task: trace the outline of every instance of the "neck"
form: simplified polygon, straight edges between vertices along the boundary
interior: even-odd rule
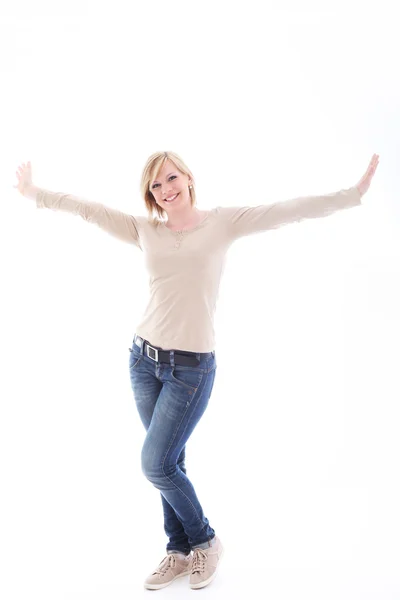
[[[176,229],[180,229],[192,224],[198,217],[201,214],[199,210],[191,207],[188,211],[173,216],[173,219],[169,214],[167,223],[169,227]]]

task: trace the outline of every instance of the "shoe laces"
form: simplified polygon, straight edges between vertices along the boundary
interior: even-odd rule
[[[176,560],[173,554],[170,554],[162,560],[159,566],[154,573],[154,574],[158,574],[163,575],[166,573],[169,568],[173,568],[176,564]]]
[[[205,568],[205,563],[207,559],[207,554],[203,549],[199,548],[195,548],[193,552],[192,573],[198,572],[200,573],[204,572]]]

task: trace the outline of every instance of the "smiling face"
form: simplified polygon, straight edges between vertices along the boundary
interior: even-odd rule
[[[191,204],[189,187],[192,183],[191,179],[186,175],[177,169],[175,165],[169,160],[167,160],[158,174],[157,178],[151,183],[150,188],[155,200],[160,207],[164,209],[167,213],[186,212],[191,209]],[[165,201],[178,193],[176,198],[170,202]]]

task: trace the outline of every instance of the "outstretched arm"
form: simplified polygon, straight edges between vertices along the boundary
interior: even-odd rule
[[[220,212],[227,225],[228,234],[231,241],[247,235],[276,228],[306,219],[325,217],[341,210],[361,205],[361,197],[367,192],[379,161],[379,156],[374,154],[366,172],[360,180],[357,185],[328,194],[298,197],[274,203],[255,206],[221,207]]]
[[[117,238],[126,242],[134,244],[140,248],[140,238],[138,228],[138,222],[136,218],[111,207],[95,202],[89,201],[71,194],[66,194],[62,192],[54,192],[34,185],[32,181],[32,173],[31,162],[21,164],[16,173],[18,182],[14,187],[25,197],[35,201],[37,208],[49,208],[55,210],[59,210],[81,216],[86,221],[95,224],[108,233]]]

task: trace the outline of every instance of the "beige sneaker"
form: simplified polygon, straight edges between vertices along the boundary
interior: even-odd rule
[[[204,587],[213,581],[216,575],[222,557],[224,553],[224,548],[219,538],[215,535],[215,542],[213,546],[205,549],[195,548],[193,550],[192,563],[192,568],[189,583],[190,589],[196,589]]]
[[[147,589],[160,589],[169,585],[176,579],[191,574],[192,558],[191,554],[185,556],[179,553],[170,553],[161,562],[156,570],[145,579],[144,586]]]

